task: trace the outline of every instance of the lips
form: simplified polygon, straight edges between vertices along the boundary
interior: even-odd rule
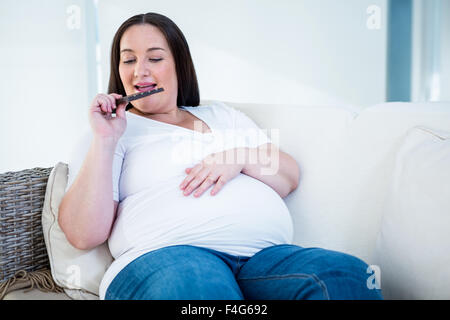
[[[138,83],[134,86],[138,92],[144,92],[152,90],[155,88],[156,88],[157,84],[156,83],[142,82],[143,83]]]

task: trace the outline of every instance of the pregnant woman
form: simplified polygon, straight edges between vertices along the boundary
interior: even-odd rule
[[[84,146],[85,152],[79,152],[69,164],[69,181],[66,193],[60,205],[59,224],[72,245],[80,249],[91,249],[107,241],[114,260],[104,275],[99,290],[102,299],[381,299],[380,291],[367,289],[367,264],[355,257],[343,253],[317,248],[305,248],[291,244],[293,236],[292,220],[283,198],[298,187],[299,171],[297,163],[291,156],[279,150],[254,122],[243,113],[223,103],[199,106],[200,98],[196,74],[187,42],[182,32],[168,17],[155,13],[132,16],[119,27],[112,42],[109,94],[97,94],[89,110],[90,131]],[[163,91],[132,102],[116,104],[116,100],[123,96],[162,87]]]

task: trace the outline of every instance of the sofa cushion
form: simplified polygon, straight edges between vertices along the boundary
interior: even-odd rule
[[[80,250],[72,246],[66,238],[58,223],[58,215],[59,205],[65,193],[68,176],[68,165],[59,161],[51,172],[48,180],[42,215],[42,221],[44,237],[48,253],[52,275],[55,281],[59,286],[63,287],[67,295],[74,299],[98,299],[100,281],[112,261],[112,257],[106,243],[90,250]]]
[[[311,159],[305,167],[305,175],[297,191],[299,203],[296,212],[295,239],[298,244],[305,246],[317,246],[348,253],[359,257],[372,265],[376,240],[380,229],[385,200],[388,194],[388,189],[393,172],[396,154],[408,130],[416,126],[423,126],[450,132],[450,103],[408,103],[392,102],[368,107],[360,112],[336,140],[326,140],[330,146],[328,152],[311,154]],[[307,145],[302,142],[312,138],[314,133],[310,131],[309,135],[299,140],[297,153],[302,161],[302,151]],[[329,134],[335,132],[334,126],[331,126]],[[325,121],[325,119],[317,118],[310,121]],[[316,163],[312,161],[316,154]],[[296,122],[296,117],[290,122]],[[341,121],[338,117],[336,121]]]
[[[441,131],[428,129],[424,127],[415,127],[409,131],[397,154],[393,178],[390,187],[380,231],[376,244],[374,263],[380,266],[381,286],[385,298],[392,299],[450,299],[450,254],[450,183],[450,132]]]

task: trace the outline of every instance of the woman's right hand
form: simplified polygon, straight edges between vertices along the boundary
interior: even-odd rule
[[[91,104],[89,112],[89,119],[94,135],[95,136],[101,138],[112,138],[116,143],[125,131],[126,127],[126,121],[125,110],[127,103],[125,102],[116,106],[116,99],[122,98],[122,95],[114,93],[108,94],[99,93],[101,94],[96,95]],[[116,109],[116,117],[112,117],[112,113],[113,109]]]

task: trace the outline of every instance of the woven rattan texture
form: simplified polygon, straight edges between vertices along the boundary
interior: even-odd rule
[[[49,168],[35,168],[19,171],[0,174],[0,283],[14,276],[15,273],[20,270],[32,271],[44,269],[50,269],[49,262],[42,230],[41,217],[48,178],[53,167]]]

